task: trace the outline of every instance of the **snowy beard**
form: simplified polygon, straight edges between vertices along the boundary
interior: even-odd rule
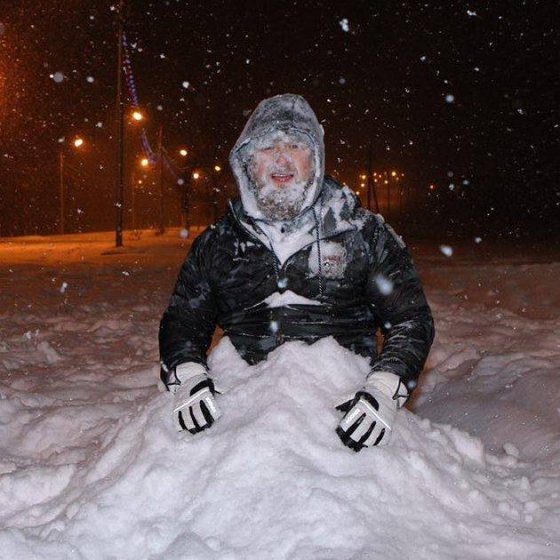
[[[297,217],[303,209],[307,194],[314,181],[315,172],[313,169],[308,180],[301,180],[295,181],[290,185],[279,187],[267,181],[261,182],[250,173],[250,187],[255,197],[257,206],[264,218],[270,221],[290,221]],[[294,173],[295,169],[290,166],[280,168],[272,165],[268,170],[268,174],[281,173]]]

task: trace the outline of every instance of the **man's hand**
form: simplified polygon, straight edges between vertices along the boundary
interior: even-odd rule
[[[208,376],[203,366],[193,363],[188,363],[177,366],[175,374],[178,382],[174,387],[174,415],[176,427],[181,430],[187,430],[191,433],[195,434],[210,427],[221,415],[214,398],[215,392],[213,381]]]
[[[368,380],[363,390],[357,392],[352,399],[339,405],[337,409],[346,413],[336,431],[343,443],[357,453],[364,447],[387,445],[390,441],[392,428],[398,408],[404,404],[408,397],[408,392],[398,375],[387,372],[374,372]]]

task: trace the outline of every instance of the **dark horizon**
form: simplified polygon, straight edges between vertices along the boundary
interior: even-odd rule
[[[126,19],[132,67],[150,141],[155,146],[160,125],[164,127],[164,146],[172,155],[181,147],[189,147],[188,169],[210,170],[217,163],[225,170],[217,180],[222,186],[216,201],[223,210],[226,195],[234,192],[226,157],[252,109],[265,97],[286,91],[305,95],[326,129],[327,172],[356,189],[367,168],[370,145],[373,170],[402,172],[410,195],[400,200],[397,189],[389,217],[385,192],[380,191],[380,212],[405,234],[421,237],[461,237],[487,235],[514,239],[559,236],[560,192],[558,181],[558,10],[548,2],[523,3],[502,13],[499,7],[447,3],[443,6],[360,2],[315,2],[312,8],[296,2],[244,3],[242,9],[220,1],[143,3],[127,1]],[[114,130],[116,66],[116,5],[104,1],[95,7],[57,0],[43,6],[27,0],[7,3],[0,25],[0,44],[6,56],[0,61],[0,139],[2,146],[0,173],[0,236],[58,232],[59,151],[78,134],[87,144],[79,155],[66,146],[68,231],[107,229],[114,222],[115,160]],[[141,153],[138,128],[127,124],[127,183]],[[157,196],[148,187],[138,209],[147,225],[157,220]],[[192,213],[209,222],[214,213],[206,197],[214,197],[213,184],[203,188]],[[177,214],[182,190],[170,175],[167,179],[168,208]]]

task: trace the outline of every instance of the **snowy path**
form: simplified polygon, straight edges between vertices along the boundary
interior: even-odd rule
[[[391,448],[354,454],[339,443],[333,431],[339,416],[333,407],[359,384],[368,365],[327,339],[310,348],[295,342],[276,351],[266,363],[250,367],[240,360],[226,340],[217,347],[210,364],[224,394],[219,398],[225,416],[212,430],[197,438],[175,433],[170,425],[168,394],[157,392],[157,326],[184,250],[170,238],[154,248],[148,239],[139,255],[87,255],[77,243],[51,254],[41,267],[20,262],[0,267],[0,558],[167,559],[307,559],[560,558],[560,318],[556,307],[559,264],[487,264],[475,271],[472,263],[456,263],[450,268],[440,259],[421,261],[439,332],[414,404],[414,413],[402,411]],[[507,284],[499,284],[502,304],[489,305],[487,290],[477,293],[478,282],[490,287],[507,269]],[[526,292],[527,266],[542,280],[534,294]],[[546,310],[520,311],[542,296],[551,298]]]

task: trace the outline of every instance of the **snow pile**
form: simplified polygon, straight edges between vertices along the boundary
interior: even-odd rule
[[[517,461],[509,455],[501,458],[485,454],[481,442],[449,426],[434,426],[405,410],[400,415],[391,448],[355,454],[341,445],[334,431],[340,415],[333,407],[362,383],[368,364],[327,339],[311,347],[293,342],[277,350],[267,362],[250,368],[240,359],[226,339],[213,354],[212,370],[223,393],[219,401],[225,415],[210,431],[195,437],[173,431],[168,393],[155,394],[155,369],[110,377],[92,374],[46,382],[30,375],[2,396],[1,419],[11,430],[3,435],[0,491],[3,497],[1,547],[10,557],[157,558],[353,558],[452,557],[511,558],[521,549],[526,557],[546,552],[546,538],[524,531],[525,526],[545,514],[532,498],[533,488],[527,476],[516,475]],[[471,548],[473,530],[481,549]]]
[[[157,323],[176,273],[162,258],[173,251],[160,251],[160,263],[127,267],[114,263],[95,276],[87,265],[67,266],[64,271],[20,266],[0,271],[0,280],[10,288],[11,305],[3,290],[0,332],[0,558],[157,559],[352,559],[559,558],[560,440],[558,426],[560,327],[558,320],[532,320],[504,309],[489,311],[485,303],[458,305],[443,287],[429,288],[439,330],[427,369],[412,406],[416,413],[400,411],[391,446],[354,453],[343,446],[334,432],[341,415],[334,408],[360,386],[369,368],[366,362],[326,338],[311,346],[290,342],[272,353],[267,362],[248,367],[225,338],[214,350],[209,365],[221,392],[219,403],[224,415],[211,429],[195,437],[173,430],[170,394],[158,391]]]

